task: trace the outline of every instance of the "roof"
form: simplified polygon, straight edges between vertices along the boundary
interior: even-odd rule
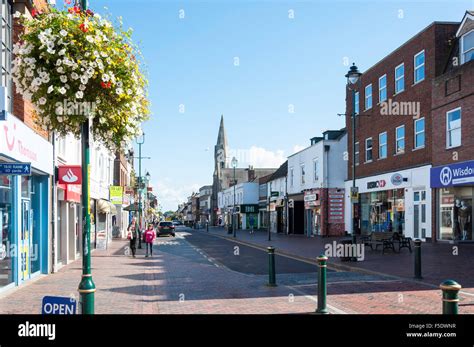
[[[263,176],[259,178],[259,184],[264,184],[270,181],[273,174],[268,174],[270,175]]]
[[[279,178],[286,177],[288,172],[288,160],[280,166],[271,177],[270,180],[274,180]]]

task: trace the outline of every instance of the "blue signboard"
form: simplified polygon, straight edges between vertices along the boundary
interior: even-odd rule
[[[76,314],[76,300],[72,298],[66,297],[57,297],[47,296],[43,298],[42,305],[42,315],[71,315]]]
[[[431,181],[431,188],[441,188],[457,186],[470,185],[474,185],[474,161],[468,161],[449,165],[436,167],[431,169],[430,179]]]
[[[27,176],[31,175],[31,164],[29,163],[0,163],[0,175],[18,175]]]

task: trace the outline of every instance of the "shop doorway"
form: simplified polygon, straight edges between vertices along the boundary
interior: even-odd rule
[[[20,250],[20,271],[19,275],[20,283],[26,281],[30,278],[31,258],[32,244],[32,240],[33,212],[31,208],[31,203],[29,199],[23,199],[21,204],[22,208],[21,214],[22,218],[22,222],[20,236],[19,244]]]
[[[414,234],[414,238],[426,239],[427,224],[426,223],[426,191],[422,190],[423,191],[415,191],[414,194]]]

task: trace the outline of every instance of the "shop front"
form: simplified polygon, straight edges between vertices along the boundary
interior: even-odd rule
[[[49,268],[49,208],[50,176],[53,172],[53,152],[51,144],[28,127],[14,116],[9,115],[6,120],[0,121],[0,163],[31,163],[31,175],[26,176],[12,175],[0,175],[0,292],[9,288],[17,286],[42,273],[47,275]]]
[[[437,229],[437,240],[444,241],[474,242],[473,210],[474,200],[474,161],[467,161],[450,165],[436,167],[431,169],[431,185],[438,202],[436,205]]]
[[[240,213],[236,215],[238,215],[239,227],[237,228],[240,228],[244,230],[253,228],[256,229],[258,220],[259,206],[258,204],[243,204],[242,206],[241,204],[239,209]]]
[[[56,241],[56,248],[57,264],[58,268],[75,260],[80,257],[81,237],[81,197],[82,193],[80,185],[70,184],[58,184],[58,229]]]
[[[305,191],[304,195],[305,217],[305,232],[306,236],[310,237],[321,234],[321,207],[320,192],[319,189]]]
[[[409,237],[427,240],[432,238],[431,229],[431,190],[429,186],[430,166],[421,167],[378,175],[356,180],[356,185],[359,190],[359,198],[355,206],[355,216],[362,235],[370,234],[372,232],[397,232]],[[350,189],[353,182],[346,182],[346,186],[345,223],[347,230],[352,232]]]

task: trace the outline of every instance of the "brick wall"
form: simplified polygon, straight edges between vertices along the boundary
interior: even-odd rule
[[[16,93],[16,87],[13,85],[13,114],[36,132],[46,139],[48,139],[48,133],[35,125],[34,121],[35,113],[33,105],[29,102],[24,100],[21,95]],[[13,12],[30,13],[31,8],[30,1],[24,0],[16,0],[13,5]],[[23,29],[19,24],[17,18],[13,18],[13,43],[16,43]],[[46,0],[34,0],[33,2],[36,9],[43,11],[47,11],[48,5]]]
[[[362,74],[359,90],[360,114],[370,116],[361,116],[357,118],[356,131],[356,139],[359,143],[359,164],[356,168],[356,177],[365,177],[392,171],[429,164],[432,156],[431,135],[432,126],[431,122],[432,86],[431,82],[439,71],[439,60],[445,61],[451,48],[445,44],[455,32],[458,26],[457,24],[443,24],[433,23],[386,57]],[[425,148],[414,150],[414,116],[400,115],[381,115],[381,108],[379,104],[379,78],[385,74],[387,75],[387,98],[397,102],[419,102],[421,117],[425,117]],[[423,50],[425,51],[425,79],[414,85],[414,56]],[[395,67],[404,62],[405,72],[405,90],[395,96]],[[395,155],[396,128],[405,124],[405,153]],[[352,180],[352,129],[350,116],[346,116],[346,127],[348,131],[348,148],[349,154],[348,177]],[[387,131],[387,158],[379,160],[379,134]],[[373,141],[373,161],[365,164],[365,139],[370,137]],[[365,85],[372,84],[373,108],[365,111]],[[346,99],[346,115],[352,114],[352,94],[348,89]]]

